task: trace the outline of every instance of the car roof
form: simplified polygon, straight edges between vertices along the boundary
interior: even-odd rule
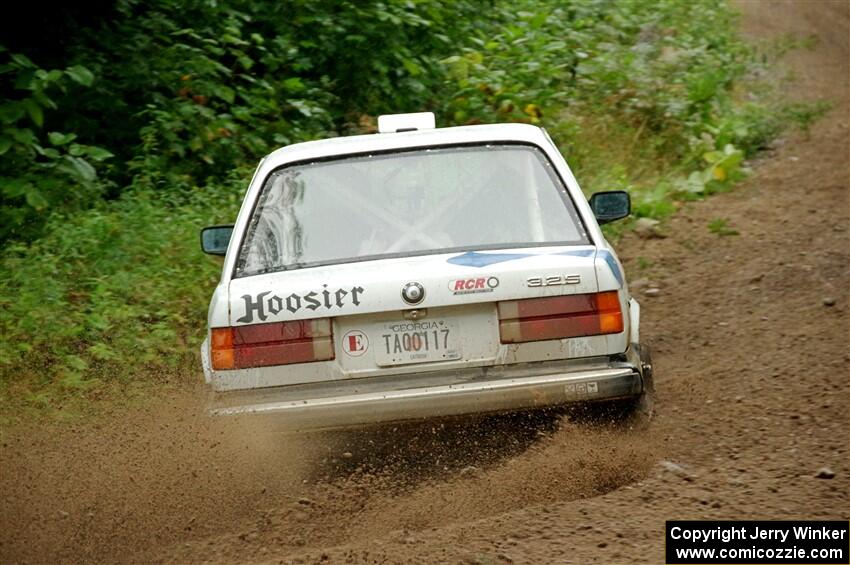
[[[266,164],[274,167],[287,163],[313,160],[340,155],[389,151],[416,147],[495,142],[516,142],[543,145],[548,137],[540,127],[519,123],[464,126],[389,133],[384,133],[339,137],[293,144],[279,149],[266,156]]]

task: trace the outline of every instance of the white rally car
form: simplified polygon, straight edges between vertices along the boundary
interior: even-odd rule
[[[523,124],[482,125],[435,129],[433,113],[380,116],[379,133],[296,144],[275,151],[262,160],[247,191],[235,225],[204,228],[201,239],[204,251],[225,256],[221,279],[213,294],[208,315],[209,333],[201,348],[205,376],[215,392],[214,414],[256,413],[310,428],[535,408],[577,402],[620,399],[643,411],[652,388],[648,351],[639,345],[639,305],[629,294],[621,265],[598,225],[629,214],[629,194],[619,191],[596,193],[587,203],[569,167],[543,128]]]

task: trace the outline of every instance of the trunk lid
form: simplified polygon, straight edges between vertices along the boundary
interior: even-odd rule
[[[499,323],[496,305],[498,301],[561,295],[594,293],[599,290],[594,260],[596,255],[594,246],[557,246],[487,251],[467,252],[385,259],[306,268],[233,279],[229,286],[230,324],[234,326],[322,318],[332,318],[335,359],[329,362],[266,368],[281,373],[269,385],[329,379],[427,371],[493,364],[500,352]],[[402,287],[412,282],[420,284],[425,294],[418,304],[408,304],[402,297]],[[307,371],[306,365],[330,365],[319,371],[317,366]]]

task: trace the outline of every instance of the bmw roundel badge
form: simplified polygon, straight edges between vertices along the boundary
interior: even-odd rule
[[[419,303],[424,299],[425,293],[424,287],[419,282],[408,282],[403,288],[401,294],[402,298],[407,304],[414,305]]]

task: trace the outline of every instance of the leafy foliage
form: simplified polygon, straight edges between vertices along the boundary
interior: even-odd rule
[[[730,225],[728,220],[724,218],[716,218],[708,223],[708,228],[710,232],[722,237],[727,236],[739,235],[739,232]]]
[[[0,371],[32,371],[31,377],[41,385],[53,383],[67,389],[85,388],[92,380],[110,374],[114,378],[131,379],[145,369],[174,367],[194,349],[209,287],[217,281],[220,265],[205,258],[197,246],[198,228],[234,215],[238,207],[238,192],[232,190],[207,191],[181,206],[173,206],[146,192],[66,217],[53,215],[45,236],[30,245],[14,244],[6,248],[2,260],[5,275],[0,281],[0,330],[6,338],[0,342]],[[215,197],[218,205],[214,212],[200,202]]]
[[[0,242],[10,237],[31,238],[38,234],[43,212],[55,209],[66,211],[74,209],[97,198],[104,188],[93,164],[102,163],[113,155],[103,148],[76,143],[77,134],[50,131],[45,135],[45,112],[58,107],[51,95],[75,90],[75,86],[90,87],[95,79],[92,73],[83,65],[75,65],[62,70],[43,70],[24,55],[5,52],[0,48],[0,54],[8,59],[0,67],[0,76],[10,76],[15,92],[24,94],[11,99],[4,99],[0,105],[0,153],[3,159],[0,163],[0,193],[2,197],[0,208]]]

